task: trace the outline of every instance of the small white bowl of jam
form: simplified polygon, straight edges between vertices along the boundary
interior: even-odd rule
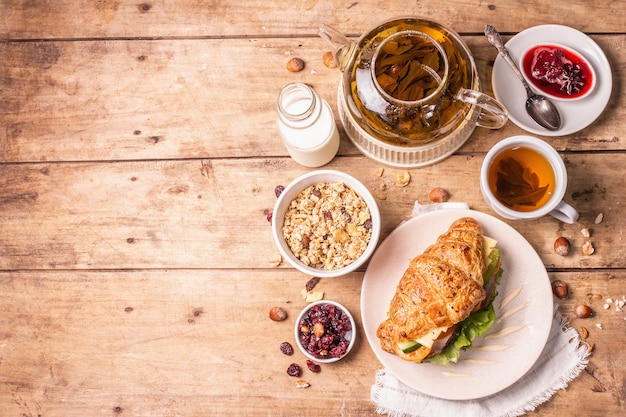
[[[523,75],[529,84],[545,95],[556,100],[577,100],[588,96],[594,89],[596,82],[596,74],[591,64],[583,55],[571,48],[557,43],[545,43],[530,47],[520,56],[519,66]]]

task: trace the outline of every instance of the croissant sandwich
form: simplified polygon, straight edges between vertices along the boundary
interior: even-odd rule
[[[474,338],[486,332],[495,320],[493,301],[502,272],[500,265],[500,252],[496,247],[497,241],[483,235],[482,226],[473,218],[465,217],[454,221],[447,231],[422,253],[411,260],[397,287],[391,302],[387,320],[379,325],[377,332],[381,348],[408,361],[447,364],[458,361],[461,351],[469,349]]]

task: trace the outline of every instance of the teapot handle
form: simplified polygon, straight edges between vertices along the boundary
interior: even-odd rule
[[[324,24],[318,29],[318,34],[332,49],[335,61],[342,72],[344,71],[356,49],[356,43],[348,40],[342,33],[330,26]]]
[[[490,96],[478,91],[469,89],[461,88],[457,94],[457,99],[466,103],[473,104],[481,109],[480,113],[476,122],[477,126],[492,129],[498,129],[504,126],[508,119],[508,112],[504,106],[495,99]]]

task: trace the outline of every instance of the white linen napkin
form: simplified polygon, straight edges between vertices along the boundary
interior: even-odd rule
[[[385,369],[377,371],[375,382],[371,389],[371,400],[377,407],[376,412],[391,417],[428,417],[451,416],[478,417],[514,417],[522,415],[548,400],[557,390],[566,388],[569,382],[578,376],[588,363],[588,348],[581,340],[576,330],[568,326],[566,321],[555,306],[553,321],[549,336],[543,351],[536,363],[521,379],[506,389],[488,397],[472,400],[447,400],[425,395],[406,386]],[[416,201],[412,217],[435,210],[449,208],[470,208],[466,203],[444,203],[421,205]]]

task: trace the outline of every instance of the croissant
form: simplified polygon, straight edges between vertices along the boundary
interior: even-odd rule
[[[388,319],[378,326],[377,335],[382,349],[411,361],[420,361],[431,353],[432,343],[420,347],[418,351],[408,355],[400,347],[404,341],[421,340],[428,337],[435,338],[450,334],[452,328],[479,308],[487,295],[483,286],[483,275],[485,271],[483,230],[480,224],[472,218],[464,217],[453,222],[449,229],[421,254],[412,259],[397,286],[395,294],[391,301]]]

